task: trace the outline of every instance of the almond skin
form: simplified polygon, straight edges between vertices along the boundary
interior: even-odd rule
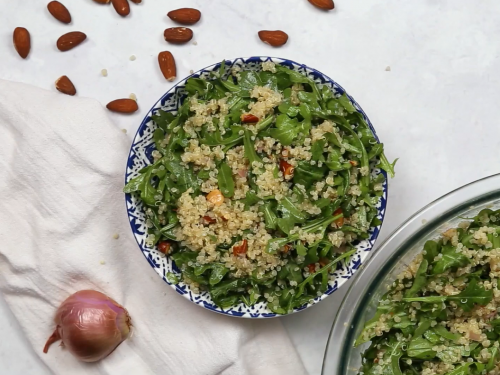
[[[136,101],[131,99],[126,98],[128,99],[118,99],[111,102],[106,105],[107,109],[114,112],[121,113],[133,113],[137,111],[138,110],[138,106]]]
[[[51,15],[59,21],[63,23],[68,24],[71,22],[71,15],[67,8],[61,3],[57,1],[51,1],[47,6],[47,8]]]
[[[62,76],[56,80],[55,85],[56,89],[62,93],[67,95],[74,96],[76,93],[76,89],[72,82],[71,81],[67,76]]]
[[[272,31],[263,30],[258,32],[258,35],[261,40],[261,41],[274,47],[279,47],[287,43],[288,37],[288,35],[284,32],[279,30],[273,31]]]
[[[201,16],[201,12],[199,10],[192,8],[181,8],[176,10],[170,11],[167,15],[170,19],[180,24],[187,25],[192,25],[196,23],[200,20]]]
[[[330,10],[334,9],[334,4],[333,0],[308,0],[310,3],[320,9],[325,10]]]
[[[101,4],[109,4],[111,0],[92,0],[95,2]]]
[[[16,50],[20,56],[24,59],[28,56],[31,47],[30,34],[27,29],[21,27],[17,27],[13,33],[13,43]]]
[[[172,54],[169,51],[159,52],[158,58],[160,69],[166,80],[171,81],[175,80],[176,76],[176,66],[174,58]]]
[[[119,15],[123,17],[124,17],[130,14],[130,7],[128,1],[129,0],[111,0],[112,3],[114,8]]]
[[[192,39],[193,35],[193,31],[191,29],[184,27],[172,27],[174,28],[169,28],[165,30],[164,35],[165,40],[170,43],[177,44],[183,44],[188,42]]]

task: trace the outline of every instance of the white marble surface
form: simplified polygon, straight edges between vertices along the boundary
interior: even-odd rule
[[[132,4],[132,15],[122,20],[109,6],[100,6],[89,0],[63,0],[74,16],[72,25],[63,25],[52,19],[44,7],[49,0],[0,1],[0,78],[21,81],[54,90],[53,83],[60,75],[67,74],[76,85],[79,95],[95,98],[103,103],[135,93],[139,99],[140,111],[132,116],[111,115],[117,126],[128,130],[131,139],[142,118],[156,101],[172,84],[165,81],[158,70],[156,58],[159,51],[170,50],[177,59],[179,77],[188,75],[190,69],[196,70],[226,58],[255,55],[271,55],[293,59],[318,69],[337,80],[362,106],[374,124],[390,158],[400,157],[396,178],[390,184],[389,208],[381,236],[381,241],[416,210],[445,193],[475,179],[499,172],[500,127],[497,120],[500,110],[500,25],[498,21],[500,2],[493,0],[474,2],[462,0],[336,0],[337,9],[329,14],[318,11],[305,0],[180,0],[160,1],[146,0],[139,6]],[[282,319],[310,374],[319,374],[326,342],[333,318],[348,285],[330,298],[306,311]],[[48,374],[26,341],[4,303],[0,299],[0,373],[11,375],[26,374],[43,375]],[[173,25],[166,15],[167,11],[183,6],[198,7],[203,13],[202,21],[193,27],[197,45],[169,46],[163,41],[163,30]],[[12,47],[12,30],[18,26],[28,27],[33,43],[31,54],[26,61],[21,60]],[[281,49],[274,49],[258,41],[257,32],[262,29],[282,29],[290,35],[289,43]],[[89,36],[86,42],[70,52],[60,53],[54,43],[64,32],[81,30]],[[104,67],[110,74],[105,78],[99,74]],[[128,60],[131,55],[138,57],[135,61]]]

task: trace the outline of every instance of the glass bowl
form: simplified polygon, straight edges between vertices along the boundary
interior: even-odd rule
[[[373,317],[380,298],[387,290],[387,288],[423,248],[424,243],[428,240],[438,236],[447,229],[455,226],[467,217],[473,217],[481,210],[485,208],[499,209],[500,205],[500,173],[471,183],[451,192],[428,205],[414,215],[397,229],[379,248],[373,251],[370,259],[361,267],[365,269],[356,275],[342,303],[331,330],[324,358],[322,374],[327,375],[338,375],[343,374],[356,375],[361,364],[361,354],[368,347],[369,342],[354,349],[353,344],[363,328],[366,321]]]

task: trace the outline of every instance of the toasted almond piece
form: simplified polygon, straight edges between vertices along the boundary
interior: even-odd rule
[[[170,242],[166,241],[160,241],[157,246],[159,251],[164,254],[168,255],[171,251],[171,246]]]
[[[216,206],[220,206],[224,201],[224,197],[220,191],[216,189],[207,194],[206,199],[210,202]]]
[[[76,93],[76,89],[72,82],[71,81],[67,76],[62,76],[56,80],[55,85],[56,89],[62,93],[67,95],[74,96]]]
[[[164,37],[167,42],[175,44],[183,44],[188,42],[192,39],[193,35],[193,31],[191,29],[184,27],[172,27],[174,28],[169,28],[164,31]]]
[[[259,38],[265,43],[270,45],[274,47],[278,47],[283,45],[287,43],[288,37],[288,35],[284,32],[280,30],[273,31],[263,30],[258,32]]]
[[[110,0],[92,0],[95,2],[101,4],[108,4],[112,1]]]
[[[130,7],[128,1],[126,0],[111,0],[113,6],[115,10],[120,16],[124,17],[130,14]]]
[[[232,250],[233,255],[238,256],[245,256],[248,249],[248,243],[247,239],[243,239],[243,240],[240,245],[234,245],[233,248],[233,252]]]
[[[181,8],[176,10],[170,11],[167,15],[169,18],[178,23],[185,25],[192,25],[196,23],[200,20],[201,16],[201,12],[199,10],[192,8]]]
[[[344,222],[344,217],[343,217],[336,219],[334,222],[337,226],[339,228],[343,226]],[[339,208],[335,210],[333,216],[339,216],[337,215],[343,214],[343,212],[342,208]]]
[[[138,109],[138,105],[136,101],[131,99],[126,98],[123,99],[118,99],[111,102],[106,105],[107,109],[114,112],[123,113],[132,113],[137,111]]]
[[[16,50],[20,56],[24,59],[28,56],[31,46],[30,34],[27,29],[21,27],[17,27],[13,33],[13,43]]]
[[[176,66],[174,58],[170,51],[164,51],[159,53],[158,58],[160,69],[166,80],[171,81],[175,80],[176,76]]]
[[[310,3],[320,9],[325,10],[330,10],[334,9],[334,4],[333,0],[308,0]]]
[[[256,116],[255,115],[246,113],[247,114],[241,114],[240,118],[242,123],[257,123],[259,120],[260,119]]]
[[[61,36],[57,41],[57,47],[59,50],[64,52],[70,50],[75,47],[82,43],[86,38],[86,34],[76,31],[74,32],[70,32]]]
[[[279,166],[280,171],[282,172],[284,177],[289,177],[293,176],[294,170],[294,166],[290,164],[286,161],[284,159],[280,159]]]
[[[51,1],[47,6],[47,8],[51,15],[59,21],[63,23],[68,24],[71,22],[71,15],[67,8],[61,3],[58,1]]]

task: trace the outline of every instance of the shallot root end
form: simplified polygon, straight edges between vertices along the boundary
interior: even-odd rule
[[[44,347],[43,352],[46,353],[47,353],[49,348],[53,343],[58,341],[62,339],[61,338],[58,331],[58,327],[57,326],[55,330],[53,333],[48,339]]]

